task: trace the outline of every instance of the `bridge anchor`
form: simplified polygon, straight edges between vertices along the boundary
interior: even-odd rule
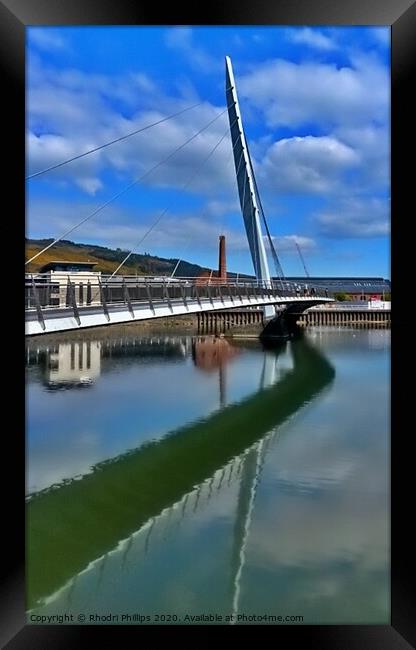
[[[303,312],[315,303],[306,303],[294,303],[276,314],[273,318],[269,319],[260,335],[261,340],[271,339],[278,340],[286,340],[295,336],[300,331],[297,322],[299,317]]]

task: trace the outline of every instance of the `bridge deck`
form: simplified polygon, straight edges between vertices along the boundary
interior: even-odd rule
[[[92,304],[80,304],[76,285],[72,283],[67,294],[66,303],[61,306],[51,306],[46,283],[28,284],[26,311],[26,335],[32,335],[145,320],[204,312],[254,307],[274,306],[284,308],[298,304],[300,312],[309,307],[327,302],[333,302],[333,298],[318,296],[298,296],[294,290],[287,295],[282,295],[281,288],[265,288],[247,284],[207,285],[199,286],[188,282],[175,284],[168,287],[162,283],[151,285],[136,286],[118,283],[107,287],[105,292],[101,286],[100,301]],[[142,299],[134,300],[134,289],[137,293]],[[147,299],[141,297],[146,289]],[[43,305],[40,299],[43,295]]]

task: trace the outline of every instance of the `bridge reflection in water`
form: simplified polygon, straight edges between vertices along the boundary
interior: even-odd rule
[[[27,504],[27,588],[28,610],[55,600],[62,591],[66,591],[67,605],[71,606],[75,586],[80,574],[98,569],[98,589],[104,579],[106,563],[110,555],[121,554],[123,567],[127,562],[133,546],[142,543],[144,556],[158,540],[165,538],[167,529],[173,533],[186,516],[194,513],[225,485],[239,480],[239,492],[235,523],[230,580],[230,611],[238,612],[241,577],[257,486],[268,446],[276,432],[276,428],[330,385],[335,375],[334,367],[305,339],[301,338],[264,355],[264,362],[258,392],[238,403],[226,406],[206,419],[174,430],[158,441],[153,441],[95,466],[92,472],[77,480],[69,481],[56,488],[44,490],[31,496]],[[220,379],[226,362],[238,354],[227,342],[216,343],[202,338],[194,340],[193,359],[202,368],[218,368]],[[276,381],[279,355],[288,344],[293,360],[293,367]]]

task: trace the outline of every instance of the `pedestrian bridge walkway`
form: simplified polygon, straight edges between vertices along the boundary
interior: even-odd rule
[[[34,335],[165,317],[170,317],[244,307],[258,309],[273,305],[275,313],[289,308],[299,313],[313,306],[334,301],[330,297],[319,295],[312,289],[306,289],[287,282],[276,282],[248,281],[230,281],[223,284],[218,282],[192,278],[173,279],[167,278],[140,278],[132,276],[115,276],[108,280],[102,277],[93,285],[68,281],[65,286],[53,284],[40,274],[35,276],[28,274],[26,278],[25,299],[26,335]]]

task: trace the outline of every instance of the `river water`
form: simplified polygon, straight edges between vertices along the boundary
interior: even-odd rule
[[[120,334],[109,329],[102,335],[27,342],[27,620],[41,622],[43,616],[65,616],[73,623],[208,623],[238,623],[297,624],[390,623],[389,507],[389,395],[390,331],[382,330],[314,329],[300,338],[273,349],[264,349],[257,340],[229,340],[207,336]]]

